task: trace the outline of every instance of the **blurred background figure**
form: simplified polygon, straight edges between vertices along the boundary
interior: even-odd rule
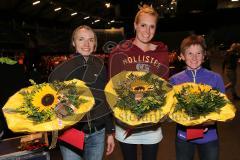
[[[178,73],[183,70],[185,69],[185,64],[184,62],[178,54],[176,50],[171,51],[173,52],[169,52],[169,76],[173,76],[171,75]]]
[[[0,103],[1,109],[7,101],[10,96],[11,96],[22,88],[26,87],[27,83],[26,82],[26,78],[24,69],[24,65],[16,63],[16,64],[11,65],[3,63],[0,63],[0,72],[2,76],[2,78],[0,78],[1,89],[0,90]],[[1,138],[10,138],[15,136],[17,135],[8,129],[6,121],[3,114],[2,109],[0,112],[0,138],[1,136],[1,131],[4,130],[4,136]],[[8,57],[12,59],[14,58],[10,57]]]
[[[237,94],[237,88],[236,90],[237,80],[237,64],[240,63],[240,43],[232,43],[232,44],[228,50],[227,51],[225,55],[222,68],[229,82],[230,83],[227,83],[225,87],[231,90],[232,98],[235,99],[240,99],[240,98]]]

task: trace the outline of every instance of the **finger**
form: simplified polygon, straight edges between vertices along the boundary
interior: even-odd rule
[[[106,155],[110,155],[111,153],[111,147],[112,149],[111,145],[112,144],[108,145]]]
[[[114,144],[110,144],[107,146],[107,150],[106,155],[109,155],[113,152],[114,148]]]

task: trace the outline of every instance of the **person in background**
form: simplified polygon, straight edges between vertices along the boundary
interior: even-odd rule
[[[207,47],[204,39],[202,36],[194,35],[190,35],[183,40],[180,47],[182,61],[183,59],[188,67],[183,71],[170,77],[170,83],[173,85],[181,84],[187,82],[191,82],[205,84],[210,85],[214,89],[218,90],[223,93],[225,92],[224,84],[222,77],[218,74],[202,67],[203,62],[206,55],[206,49]],[[187,140],[187,134],[189,127],[185,127],[179,124],[177,125],[176,148],[176,160],[193,160],[195,151],[195,148],[197,148],[199,152],[200,160],[219,160],[219,144],[217,130],[215,121],[202,124],[198,128],[204,130],[203,138],[199,138],[191,140]]]
[[[13,137],[22,135],[22,133],[15,133],[13,132],[8,128],[6,120],[3,114],[2,108],[11,96],[13,95],[22,88],[27,87],[28,84],[27,77],[26,77],[24,65],[16,63],[16,64],[11,65],[3,63],[0,63],[0,71],[3,76],[0,80],[1,87],[0,92],[0,107],[1,105],[0,118],[1,124],[3,128],[4,132],[3,139],[7,138],[11,138]]]
[[[107,79],[106,70],[103,61],[92,54],[95,52],[97,47],[97,38],[95,32],[88,26],[85,25],[77,27],[73,32],[72,35],[72,45],[75,50],[75,55],[68,60],[58,65],[49,76],[49,81],[51,82],[55,80],[66,81],[64,80],[78,79],[84,81],[89,88],[90,88],[95,100],[95,104],[92,110],[86,114],[84,118],[73,127],[78,130],[85,132],[84,141],[84,147],[81,153],[78,149],[76,152],[75,148],[60,142],[60,147],[63,159],[66,160],[77,160],[81,159],[90,160],[102,160],[103,158],[105,139],[105,132],[107,135],[107,141],[106,154],[108,155],[112,153],[115,145],[114,140],[113,133],[115,132],[112,118],[110,109],[106,105],[104,92],[103,92]]]
[[[169,76],[173,75],[174,74],[178,73],[183,70],[185,69],[185,64],[181,59],[181,58],[178,54],[176,50],[173,50],[173,51],[169,53]]]
[[[124,70],[129,71],[139,71],[150,72],[159,76],[166,79],[168,78],[168,66],[169,62],[168,55],[168,48],[164,43],[160,42],[153,42],[152,40],[155,34],[158,19],[158,15],[156,11],[152,7],[147,5],[143,5],[135,16],[134,27],[136,33],[135,38],[126,41],[122,43],[115,47],[110,55],[109,64],[109,70],[110,78]],[[142,160],[155,160],[157,156],[158,146],[163,137],[161,128],[159,124],[141,128],[140,130],[136,129],[127,139],[125,134],[128,129],[119,123],[120,124],[116,124],[116,131],[115,138],[118,140],[123,154],[124,160],[137,160],[137,145],[140,144],[142,149]]]
[[[222,68],[224,72],[230,83],[227,85],[231,90],[231,92],[233,99],[238,99],[239,101],[240,97],[237,94],[236,88],[237,86],[237,64],[240,63],[240,43],[233,43],[230,48],[231,49],[228,49],[226,54],[225,54]]]

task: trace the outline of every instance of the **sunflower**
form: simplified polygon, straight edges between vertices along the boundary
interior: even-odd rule
[[[135,80],[137,81],[132,82],[130,85],[131,90],[135,93],[138,92],[146,92],[152,90],[153,90],[153,85],[151,85],[148,83],[144,81],[140,80]]]
[[[39,112],[44,111],[51,109],[52,109],[56,106],[58,102],[58,98],[56,97],[58,97],[57,93],[53,88],[48,85],[45,85],[40,89],[33,95],[32,102],[33,106],[37,108]]]
[[[161,110],[161,107],[165,105],[166,101],[166,93],[172,88],[168,87],[164,87],[162,86],[166,86],[166,82],[164,80],[157,76],[150,73],[140,72],[122,72],[117,75],[116,76],[117,83],[113,84],[113,88],[117,95],[117,100],[114,106],[119,108],[123,110],[128,110],[135,116],[139,119],[141,118],[152,111]],[[121,76],[123,76],[122,80]]]

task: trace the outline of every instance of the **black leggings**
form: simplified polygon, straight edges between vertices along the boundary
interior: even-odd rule
[[[135,144],[130,144],[119,142],[121,149],[123,154],[124,160],[137,160],[137,145]],[[158,145],[160,143],[155,143],[157,144],[143,145],[143,144],[141,145],[142,151],[142,160],[156,160],[157,155]]]

